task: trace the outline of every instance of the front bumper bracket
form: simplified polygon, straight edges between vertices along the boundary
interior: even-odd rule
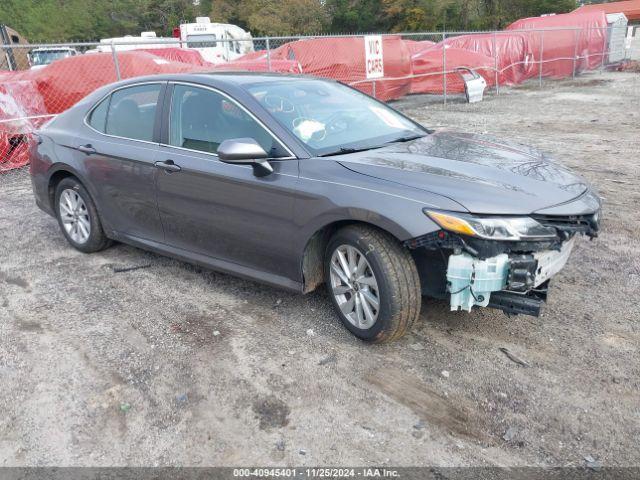
[[[539,317],[542,305],[545,303],[547,297],[548,281],[543,285],[534,292],[527,294],[523,294],[506,291],[493,292],[490,297],[488,307],[501,310],[508,315],[514,315],[521,314]]]

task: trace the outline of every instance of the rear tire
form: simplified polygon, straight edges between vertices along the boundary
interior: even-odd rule
[[[93,253],[107,248],[111,243],[104,233],[96,207],[90,195],[83,185],[74,177],[66,177],[59,182],[55,191],[55,211],[61,231],[69,243],[76,249],[85,253]]]
[[[335,233],[328,243],[325,256],[325,280],[330,297],[344,326],[357,337],[367,342],[380,343],[398,339],[410,328],[419,316],[421,304],[421,286],[416,266],[410,254],[397,240],[387,233],[372,227],[361,225],[352,225],[344,228]]]

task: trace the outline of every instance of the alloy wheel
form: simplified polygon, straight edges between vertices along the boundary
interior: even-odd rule
[[[89,214],[87,207],[83,199],[75,190],[69,189],[64,189],[59,198],[59,206],[60,216],[64,229],[72,240],[78,244],[83,244],[87,242],[90,236],[91,230],[91,226]]]
[[[338,306],[347,320],[356,327],[362,329],[369,329],[374,325],[378,317],[380,306],[380,302],[378,284],[372,269],[364,254],[351,245],[340,245],[332,254],[330,265],[331,290]]]

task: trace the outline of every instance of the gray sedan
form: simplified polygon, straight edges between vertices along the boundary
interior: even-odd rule
[[[597,236],[601,200],[584,180],[531,147],[472,134],[429,130],[378,101],[338,83],[305,77],[244,73],[167,75],[133,79],[101,88],[44,126],[36,136],[31,149],[31,175],[37,205],[57,219],[63,234],[71,245],[82,252],[98,252],[115,240],[225,272],[305,293],[325,284],[343,325],[362,340],[379,342],[399,338],[419,316],[422,294],[448,300],[452,310],[492,307],[513,314],[538,315],[552,277],[566,264],[578,234]]]

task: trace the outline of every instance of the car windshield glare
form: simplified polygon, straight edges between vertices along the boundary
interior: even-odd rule
[[[247,89],[253,97],[265,107],[277,121],[303,142],[314,155],[330,155],[377,148],[394,141],[405,141],[427,135],[427,131],[391,108],[349,87],[333,82],[309,79],[304,80],[276,82],[272,81],[248,85]]]

